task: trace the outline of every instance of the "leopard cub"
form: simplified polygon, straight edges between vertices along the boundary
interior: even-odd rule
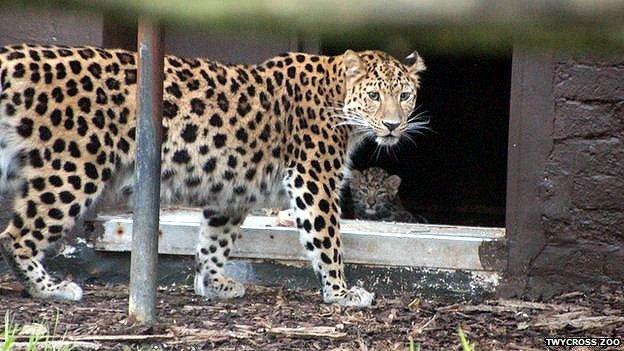
[[[421,216],[414,215],[404,208],[398,195],[399,187],[401,183],[401,178],[396,175],[391,175],[382,168],[372,167],[362,171],[352,170],[349,186],[353,202],[354,219],[397,222],[420,223],[426,223],[426,219]]]

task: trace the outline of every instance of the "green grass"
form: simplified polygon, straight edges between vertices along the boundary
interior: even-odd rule
[[[420,344],[418,343],[415,344],[413,339],[410,335],[409,340],[410,344],[409,349],[409,351],[420,351]]]
[[[460,343],[463,351],[476,351],[474,343],[470,343],[470,342],[462,329],[460,325],[458,325],[457,330],[457,334],[460,340]],[[419,343],[415,343],[413,338],[410,336],[408,337],[409,341],[409,351],[421,351],[421,348]]]
[[[60,317],[60,311],[57,309],[53,323],[52,332],[45,335],[35,333],[30,335],[25,346],[27,351],[35,351],[39,350],[50,351],[69,351],[73,350],[73,346],[56,346],[51,343],[51,338],[61,341],[65,340],[66,333],[60,340],[53,337],[56,335]],[[0,344],[0,351],[11,351],[16,345],[16,337],[21,329],[19,325],[13,322],[9,311],[7,311],[5,315],[3,332],[1,334],[3,338]],[[44,320],[44,323],[39,323],[47,326],[48,322]]]
[[[41,335],[37,334],[33,334],[29,336],[29,338],[27,347],[27,351],[36,351],[40,342]]]
[[[457,329],[457,333],[459,337],[462,348],[463,351],[475,351],[475,349],[474,344],[470,343],[460,325],[458,325]]]
[[[0,346],[2,351],[7,351],[11,350],[15,342],[15,335],[19,332],[19,328],[12,324],[11,317],[8,310],[5,314],[4,323],[3,342]]]

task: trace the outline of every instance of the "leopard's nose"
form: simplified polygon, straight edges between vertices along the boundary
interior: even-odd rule
[[[397,128],[399,126],[400,122],[384,121],[382,121],[383,125],[387,127],[390,132],[391,132]]]

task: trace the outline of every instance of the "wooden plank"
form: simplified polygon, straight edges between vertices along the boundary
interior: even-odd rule
[[[387,223],[343,220],[341,224],[346,262],[360,264],[476,270],[485,270],[479,259],[479,248],[482,243],[505,238],[504,228],[486,228],[398,223]],[[277,226],[275,217],[248,216],[241,229],[242,238],[237,242],[232,256],[238,258],[284,260],[308,260],[298,238],[298,232],[295,228]],[[170,254],[193,255],[195,251],[197,231],[200,224],[201,212],[197,210],[162,211],[160,222],[159,253]],[[102,223],[104,229],[95,246],[97,250],[110,251],[127,251],[132,234],[132,218],[126,214],[119,215],[101,215],[96,220]]]
[[[537,52],[515,46],[513,54],[509,135],[508,152],[506,222],[509,250],[508,270],[505,285],[500,289],[501,296],[513,296],[519,291],[524,291],[530,263],[543,249],[545,239],[541,221],[541,204],[539,198],[540,185],[544,176],[545,167],[547,156],[552,147],[551,129],[553,124],[554,101],[552,97],[552,55],[546,52]]]

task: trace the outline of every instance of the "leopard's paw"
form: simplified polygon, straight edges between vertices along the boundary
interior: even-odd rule
[[[228,277],[208,278],[210,277],[203,278],[199,275],[197,275],[195,281],[195,293],[209,299],[229,299],[242,297],[245,293],[245,286],[242,284]]]
[[[43,287],[39,288],[34,286],[30,286],[27,290],[32,297],[46,299],[52,299],[62,301],[78,301],[82,299],[83,293],[82,288],[74,282],[67,280],[65,280],[49,287]]]
[[[360,287],[355,286],[348,290],[345,290],[339,293],[335,293],[329,296],[325,295],[323,300],[327,303],[333,303],[342,306],[369,307],[374,304],[375,296],[373,293],[370,293],[364,289]]]

